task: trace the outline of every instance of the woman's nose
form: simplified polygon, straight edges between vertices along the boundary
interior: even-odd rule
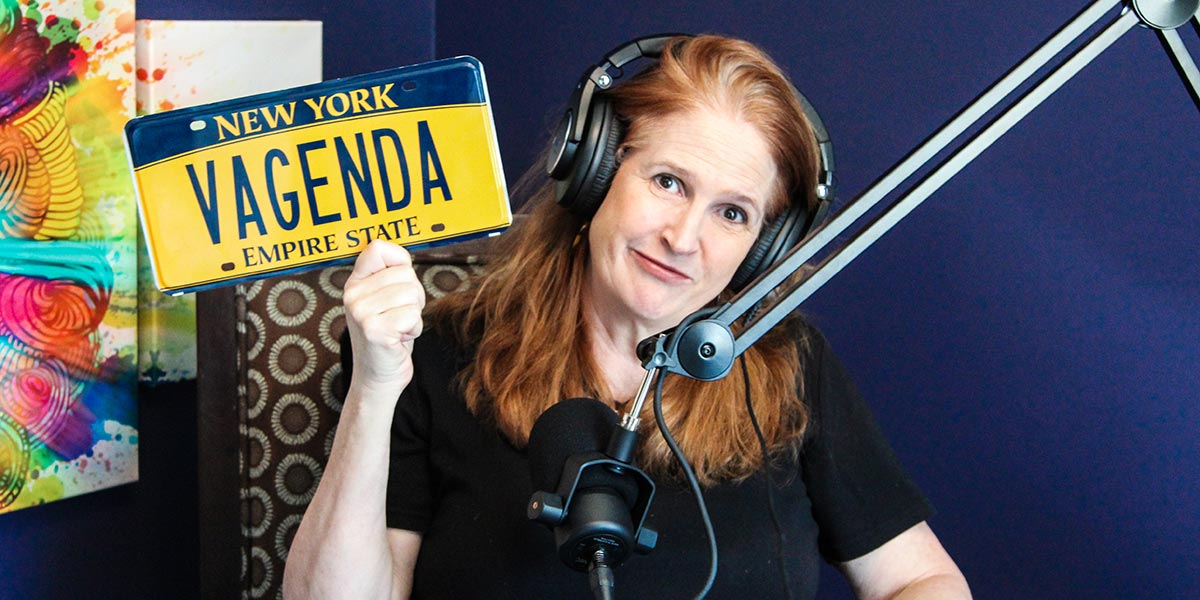
[[[689,254],[699,251],[701,235],[705,212],[698,202],[693,201],[684,203],[668,214],[662,232],[662,237],[669,250],[677,254]]]

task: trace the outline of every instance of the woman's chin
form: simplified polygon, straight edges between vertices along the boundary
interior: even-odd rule
[[[656,332],[674,326],[685,316],[695,311],[685,309],[679,306],[679,297],[661,296],[640,298],[629,306],[630,312],[641,322]]]

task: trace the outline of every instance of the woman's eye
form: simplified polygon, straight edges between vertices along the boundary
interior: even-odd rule
[[[747,215],[742,209],[732,206],[724,208],[722,215],[728,221],[735,223],[745,223],[747,220]]]
[[[659,174],[654,177],[656,183],[660,188],[673,193],[679,191],[679,182],[674,176],[667,174]]]

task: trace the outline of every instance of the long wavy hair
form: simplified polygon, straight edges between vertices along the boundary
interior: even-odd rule
[[[533,190],[525,204],[526,216],[503,237],[495,260],[469,291],[446,296],[428,305],[427,316],[431,325],[453,332],[462,343],[478,349],[474,362],[460,374],[459,383],[471,412],[489,420],[517,447],[525,446],[536,419],[550,406],[565,398],[589,396],[614,406],[627,398],[613,398],[589,350],[589,332],[581,311],[589,255],[583,220],[556,205],[552,183],[538,168],[526,174],[514,190],[515,197]],[[636,139],[646,122],[700,107],[725,111],[753,124],[771,146],[780,184],[768,210],[768,218],[778,215],[789,201],[805,202],[811,210],[817,175],[817,150],[811,127],[788,79],[763,51],[744,41],[715,36],[671,39],[657,63],[608,92],[618,116],[629,126],[627,140]],[[764,466],[758,440],[746,411],[746,389],[772,456],[795,456],[807,422],[799,365],[805,342],[794,327],[777,327],[743,354],[749,384],[738,367],[725,379],[709,382],[669,376],[664,388],[664,417],[703,485],[747,478]],[[638,456],[639,464],[651,473],[674,476],[679,472],[664,440],[654,432],[646,430]],[[653,419],[643,419],[644,429],[653,429]]]

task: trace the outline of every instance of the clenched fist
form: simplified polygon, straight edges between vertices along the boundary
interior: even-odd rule
[[[421,334],[423,327],[421,312],[426,302],[425,292],[414,270],[411,256],[404,248],[391,242],[375,240],[359,256],[345,285],[343,297],[347,324],[352,343],[353,359],[353,384],[395,399],[411,380],[413,372],[411,357],[414,340]]]

